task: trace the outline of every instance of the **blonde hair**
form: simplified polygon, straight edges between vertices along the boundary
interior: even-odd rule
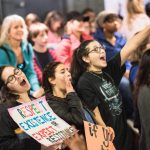
[[[132,22],[132,20],[133,20],[135,15],[138,14],[144,13],[144,3],[143,5],[141,0],[128,0],[127,4],[128,18],[128,22],[129,26]]]
[[[29,35],[32,37],[37,37],[40,32],[45,31],[47,34],[48,32],[48,27],[43,23],[37,22],[39,23],[35,23],[30,26],[29,31]]]
[[[4,18],[3,22],[2,23],[0,37],[0,46],[1,46],[6,43],[9,43],[8,39],[8,35],[11,27],[14,22],[22,21],[20,22],[22,22],[24,34],[23,41],[27,41],[28,31],[27,32],[27,27],[24,20],[21,16],[14,14],[15,15],[10,15]]]

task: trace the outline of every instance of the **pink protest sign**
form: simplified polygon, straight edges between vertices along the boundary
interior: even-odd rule
[[[88,150],[115,150],[115,148],[113,144],[114,134],[113,129],[109,127],[102,127],[104,126],[97,125],[84,121],[85,134],[86,138],[87,146]]]

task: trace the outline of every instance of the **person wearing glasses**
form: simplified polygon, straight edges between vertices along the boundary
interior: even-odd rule
[[[106,62],[106,54],[105,50],[100,43],[95,40],[89,40],[82,43],[75,51],[73,56],[73,60],[71,66],[71,73],[74,86],[79,96],[83,102],[87,105],[89,109],[95,113],[96,118],[98,118],[103,122],[100,124],[112,127],[115,131],[115,135],[114,144],[117,150],[123,150],[130,149],[130,145],[131,139],[129,139],[129,134],[124,113],[124,109],[118,86],[123,75],[125,71],[125,66],[124,64],[130,54],[137,50],[140,45],[150,34],[150,26],[149,26],[130,39],[120,52],[115,55],[110,61]]]
[[[119,17],[118,15],[109,11],[101,11],[97,16],[96,21],[97,29],[93,36],[94,36],[94,38],[105,46],[106,54],[106,61],[108,61],[113,57],[122,49],[126,42],[126,40],[121,33],[118,32],[120,24]],[[129,76],[131,65],[132,64],[128,61],[125,62],[126,68],[126,70],[124,76],[123,76],[119,85],[119,89],[122,97],[123,102],[125,105],[125,112],[128,118],[132,118],[133,108],[132,100],[132,96],[130,88],[130,83],[128,78]]]
[[[31,100],[29,96],[28,97],[28,92],[30,89],[30,85],[25,75],[20,69],[12,67],[13,66],[3,66],[1,67],[0,68],[0,115],[0,149],[7,150],[39,150],[41,149],[41,145],[22,131],[19,127],[13,120],[9,114],[7,109],[12,107],[17,106],[23,103],[30,102]]]
[[[13,107],[20,105],[24,103],[32,101],[28,94],[29,88],[30,90],[30,85],[25,75],[20,69],[12,67],[13,66],[3,66],[1,67],[0,68],[0,117],[0,149],[3,150],[42,150],[40,149],[47,150],[45,149],[56,150],[58,146],[59,148],[60,143],[53,145],[49,147],[46,147],[42,145],[33,139],[21,130],[19,127],[13,120],[9,114],[7,109]]]

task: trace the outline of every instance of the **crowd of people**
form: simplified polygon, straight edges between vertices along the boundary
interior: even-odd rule
[[[111,127],[115,133],[115,137],[113,142],[116,150],[134,150],[135,144],[139,144],[138,150],[146,150],[150,149],[149,125],[149,110],[150,74],[150,19],[148,15],[150,11],[148,3],[144,11],[144,5],[141,0],[128,0],[127,7],[128,14],[123,18],[117,14],[107,11],[102,11],[97,14],[92,9],[88,8],[81,12],[73,11],[67,13],[66,16],[55,10],[48,12],[43,22],[37,14],[31,13],[24,18],[16,14],[9,15],[4,18],[0,30],[0,150],[55,150],[59,149],[82,150],[87,150],[83,120],[94,124],[102,126]],[[44,96],[48,104],[57,115],[69,124],[75,127],[79,132],[61,143],[48,147],[43,146],[20,129],[8,113],[8,108],[20,105],[28,102]],[[138,128],[140,137],[135,143],[132,131],[127,124],[127,119],[133,120],[136,128]]]

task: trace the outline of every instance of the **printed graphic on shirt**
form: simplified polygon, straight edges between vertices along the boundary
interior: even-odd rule
[[[121,108],[122,104],[122,101],[120,100],[119,91],[112,83],[105,80],[105,81],[103,80],[101,84],[100,89],[101,92],[104,97],[105,102],[107,103],[111,112],[113,116],[120,115],[122,111],[122,106]]]

